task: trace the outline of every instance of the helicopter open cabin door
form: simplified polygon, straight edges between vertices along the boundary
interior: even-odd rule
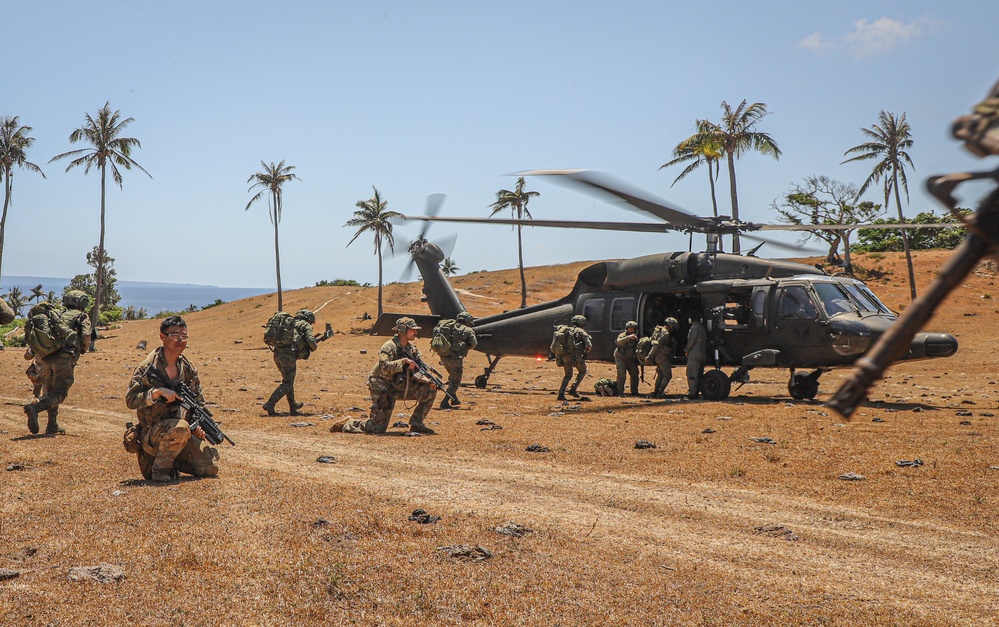
[[[789,364],[793,367],[811,367],[819,365],[829,343],[824,322],[820,317],[820,310],[814,300],[811,292],[805,284],[784,284],[777,287],[774,302],[774,340],[785,354],[803,356],[801,363]]]

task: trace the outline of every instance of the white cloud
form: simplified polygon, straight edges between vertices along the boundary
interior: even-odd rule
[[[853,23],[853,31],[838,37],[828,36],[818,32],[811,34],[800,41],[797,47],[819,54],[843,51],[858,59],[889,53],[901,46],[925,34],[933,25],[927,18],[919,18],[908,23],[892,18],[883,17],[870,22],[866,19],[859,19]]]

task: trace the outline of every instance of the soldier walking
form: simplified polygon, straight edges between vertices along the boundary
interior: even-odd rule
[[[262,407],[269,416],[277,416],[275,405],[282,397],[287,397],[290,409],[289,414],[296,417],[304,404],[295,400],[294,382],[297,374],[297,360],[306,359],[319,347],[312,326],[315,322],[315,314],[305,308],[296,313],[292,321],[288,321],[288,329],[284,333],[285,337],[278,340],[273,347],[273,357],[282,377],[281,382]]]
[[[384,434],[387,430],[396,401],[400,399],[417,401],[409,422],[409,432],[431,435],[437,433],[424,423],[433,406],[437,391],[436,386],[425,377],[415,372],[421,353],[413,343],[421,327],[411,317],[401,317],[396,322],[396,335],[383,344],[379,352],[379,357],[368,378],[368,386],[371,396],[371,411],[368,419],[345,419],[332,424],[330,432]]]
[[[586,357],[592,348],[592,341],[590,336],[584,329],[587,321],[584,315],[576,315],[571,318],[571,325],[561,325],[556,329],[550,349],[555,356],[556,364],[564,368],[564,374],[556,400],[565,401],[566,389],[572,376],[574,367],[577,371],[577,375],[568,392],[571,396],[579,396],[577,389],[587,372]]]
[[[477,346],[477,338],[473,329],[474,321],[469,313],[462,311],[452,320],[442,320],[435,328],[431,348],[440,358],[440,362],[448,372],[447,393],[440,404],[440,409],[449,409],[462,403],[456,395],[462,381],[464,360],[470,350]],[[450,402],[448,394],[456,400]]]
[[[625,396],[624,389],[626,379],[630,379],[630,391],[632,396],[637,396],[639,391],[639,361],[636,350],[639,339],[637,333],[638,325],[636,321],[628,321],[625,326],[625,330],[617,336],[614,356],[617,372],[616,388],[618,396]]]
[[[91,326],[89,317],[85,311],[90,301],[89,295],[79,290],[71,290],[64,295],[61,308],[48,303],[37,304],[31,311],[43,309],[46,329],[41,324],[35,325],[36,315],[31,316],[31,328],[26,330],[26,339],[35,355],[42,355],[41,388],[43,395],[38,400],[24,406],[29,431],[35,435],[39,432],[38,414],[47,410],[48,418],[45,434],[62,434],[66,431],[59,426],[57,419],[59,405],[64,402],[75,379],[75,366],[90,340]]]
[[[678,321],[672,317],[667,317],[663,324],[656,326],[651,336],[652,346],[648,360],[656,366],[656,373],[652,398],[664,398],[665,390],[672,378],[671,359],[676,351],[676,341],[672,334],[678,329]]]

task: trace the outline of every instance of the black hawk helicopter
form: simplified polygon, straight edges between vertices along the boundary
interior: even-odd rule
[[[706,234],[708,244],[706,252],[679,251],[596,263],[581,271],[571,292],[558,300],[475,319],[475,330],[479,340],[477,350],[487,355],[488,367],[474,380],[477,388],[485,388],[501,357],[511,355],[547,359],[554,328],[577,314],[585,315],[594,346],[587,359],[612,362],[616,338],[630,319],[639,322],[639,336],[647,336],[670,315],[681,323],[676,335],[679,347],[684,345],[691,313],[702,313],[709,338],[709,367],[702,378],[702,393],[709,401],[728,398],[733,382],[745,381],[750,370],[761,367],[789,369],[788,391],[794,399],[812,399],[817,395],[819,376],[833,368],[852,365],[898,318],[862,281],[843,276],[832,276],[812,265],[759,258],[754,255],[763,243],[789,247],[746,233],[761,230],[857,229],[859,225],[770,225],[732,221],[727,217],[697,217],[636,192],[600,174],[584,170],[526,172],[522,175],[555,175],[568,182],[611,195],[660,219],[663,223],[599,222],[440,217],[433,215],[403,217],[408,220],[497,224],[651,232],[679,231]],[[408,249],[423,278],[423,292],[432,315],[383,313],[372,329],[374,335],[391,335],[395,320],[402,315],[413,316],[424,329],[467,310],[439,267],[445,256],[440,247],[424,238],[425,228]],[[959,348],[955,336],[944,333],[918,333],[903,358],[913,360],[952,356]],[[744,255],[718,252],[719,236],[734,233],[763,242]],[[683,354],[673,358],[674,365],[686,363]],[[871,225],[867,228],[896,228],[900,225]],[[912,229],[926,225],[901,225]]]

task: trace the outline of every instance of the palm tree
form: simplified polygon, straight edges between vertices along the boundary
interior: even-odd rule
[[[492,209],[490,217],[505,209],[510,208],[513,219],[522,220],[526,214],[526,218],[532,218],[527,206],[531,197],[539,196],[540,192],[524,190],[525,182],[524,177],[519,177],[514,191],[500,189],[496,195],[496,201],[490,205]],[[522,242],[522,224],[517,224],[518,256],[518,262],[521,284],[521,308],[526,307],[526,282],[523,263]]]
[[[45,295],[44,288],[42,284],[38,284],[31,289],[31,295],[29,300],[34,300],[37,304]]]
[[[688,163],[687,167],[676,177],[671,187],[690,173],[703,163],[707,164],[707,169],[714,217],[718,217],[718,211],[715,187],[715,183],[720,173],[720,161],[725,153],[718,137],[718,127],[707,120],[698,120],[696,124],[697,131],[674,148],[672,154],[674,159],[662,165],[660,169],[684,163]]]
[[[245,210],[249,209],[252,204],[269,191],[268,206],[270,219],[274,227],[274,239],[278,303],[278,311],[283,311],[283,303],[281,277],[278,228],[283,207],[283,185],[288,182],[299,177],[292,172],[296,167],[287,165],[283,159],[279,164],[266,164],[262,161],[263,170],[252,175],[247,182],[255,181],[248,191],[258,187],[262,189],[253,196],[247,204]]]
[[[70,144],[84,141],[90,144],[89,148],[78,149],[60,154],[52,158],[49,163],[65,158],[72,158],[65,172],[77,166],[84,166],[84,175],[93,167],[99,168],[101,176],[101,196],[100,235],[98,249],[100,261],[105,259],[106,175],[109,165],[112,175],[113,181],[123,189],[122,175],[119,166],[129,171],[134,166],[152,178],[150,174],[131,157],[133,150],[142,146],[138,139],[120,136],[134,120],[133,118],[122,118],[119,110],[112,111],[108,100],[95,117],[85,113],[85,124],[71,133],[69,137]],[[94,302],[91,312],[92,327],[96,330],[99,317],[104,280],[104,267],[102,263],[97,266]],[[95,351],[95,336],[92,336],[89,351]]]
[[[50,290],[45,296],[45,300],[52,302],[54,302],[56,295],[54,290]]]
[[[29,299],[26,298],[19,286],[13,286],[8,292],[5,299],[8,304],[15,314],[20,315],[23,308],[29,303]]]
[[[369,231],[374,234],[374,247],[378,260],[378,316],[383,313],[383,287],[382,244],[383,240],[387,242],[391,252],[394,252],[393,226],[390,220],[403,217],[400,213],[386,210],[387,202],[382,199],[378,190],[373,186],[374,196],[368,200],[358,201],[354,204],[360,210],[353,212],[353,217],[345,223],[345,227],[354,227],[358,229],[354,236],[347,245],[348,246],[364,232]]]
[[[2,260],[5,232],[5,224],[11,199],[13,167],[17,166],[40,174],[45,178],[44,174],[39,167],[26,159],[26,152],[34,142],[34,138],[27,135],[32,131],[32,127],[19,125],[19,116],[4,116],[0,122],[0,177],[4,182],[4,200],[2,214],[0,218],[0,276],[2,276]]]
[[[442,272],[445,276],[450,277],[457,273],[460,269],[456,264],[451,257],[446,257],[442,264]]]
[[[914,166],[906,150],[912,147],[911,128],[908,123],[904,111],[897,119],[894,114],[882,110],[879,115],[879,124],[875,124],[869,128],[861,128],[861,132],[871,140],[847,150],[844,155],[859,153],[841,163],[874,159],[881,159],[875,165],[871,173],[859,190],[858,197],[864,193],[870,185],[884,179],[883,186],[885,206],[888,206],[890,196],[894,193],[899,222],[905,222],[902,212],[899,188],[900,184],[906,195],[907,204],[909,201],[905,165]],[[901,233],[908,269],[911,299],[915,301],[916,293],[914,272],[907,232],[903,227]]]
[[[728,169],[732,206],[732,220],[739,221],[739,211],[735,167],[735,159],[750,150],[779,159],[781,152],[775,141],[766,133],[755,131],[756,124],[768,114],[765,103],[755,103],[747,106],[747,101],[743,100],[735,110],[724,100],[721,105],[723,110],[722,123],[717,126],[713,134],[727,156]],[[738,232],[733,232],[733,253],[740,253],[740,241]]]

